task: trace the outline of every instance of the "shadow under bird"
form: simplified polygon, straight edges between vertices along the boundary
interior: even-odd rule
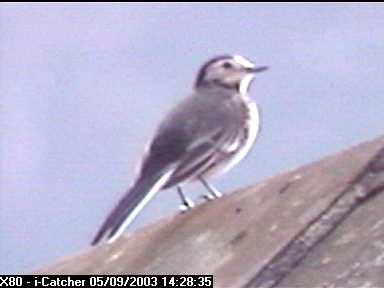
[[[147,147],[138,176],[131,187],[111,212],[92,241],[92,246],[104,240],[111,242],[119,237],[153,196],[160,190],[176,186],[183,203],[184,210],[193,207],[193,203],[184,195],[180,185],[184,182],[198,180],[208,189],[207,199],[213,199],[219,197],[220,193],[205,180],[210,177],[227,171],[245,157],[251,148],[257,136],[260,125],[260,117],[256,103],[248,95],[248,90],[255,74],[267,70],[266,66],[256,67],[252,62],[238,55],[226,55],[213,58],[204,64],[199,71],[194,87],[193,93],[178,104],[169,112],[160,124],[152,140]]]

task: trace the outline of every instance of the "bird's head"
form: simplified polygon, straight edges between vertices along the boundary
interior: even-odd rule
[[[194,87],[198,89],[202,87],[219,86],[224,88],[236,90],[237,92],[246,93],[253,78],[255,73],[261,72],[267,70],[267,66],[256,67],[253,63],[241,56],[235,55],[225,55],[216,57],[208,61],[201,67]]]

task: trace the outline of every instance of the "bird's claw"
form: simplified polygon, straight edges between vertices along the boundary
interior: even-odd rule
[[[216,191],[215,190],[215,194],[211,193],[202,195],[202,198],[207,201],[211,201],[219,198],[223,195],[220,192]]]
[[[186,200],[182,203],[183,204],[179,206],[179,210],[183,213],[184,213],[190,210],[195,207],[195,205],[193,201],[189,199],[184,199]]]

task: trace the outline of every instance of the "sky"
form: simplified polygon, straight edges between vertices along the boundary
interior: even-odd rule
[[[263,179],[295,168],[358,143],[383,135],[384,87],[384,6],[379,4],[346,3],[334,4],[295,4],[193,3],[163,4],[59,3],[51,4],[1,3],[0,8],[0,133],[0,274],[25,273],[82,250],[88,245],[110,210],[131,184],[135,176],[135,171],[145,146],[163,115],[178,101],[189,94],[200,65],[211,57],[222,54],[240,54],[259,65],[268,65],[271,69],[256,76],[250,95],[262,109],[263,127],[256,144],[246,159],[228,173],[211,181],[224,194],[254,184]],[[160,218],[177,212],[179,200],[173,188],[158,193],[129,230],[133,231]],[[204,190],[200,185],[192,184],[184,188],[196,201]]]

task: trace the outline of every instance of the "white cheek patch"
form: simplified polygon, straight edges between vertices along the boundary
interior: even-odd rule
[[[240,84],[239,89],[240,93],[244,95],[248,93],[248,91],[250,84],[252,81],[254,77],[254,75],[253,74],[249,74],[245,76],[244,76],[240,82]]]
[[[243,57],[239,55],[234,55],[233,57],[234,61],[241,65],[242,66],[246,68],[252,68],[256,66],[251,62]]]

